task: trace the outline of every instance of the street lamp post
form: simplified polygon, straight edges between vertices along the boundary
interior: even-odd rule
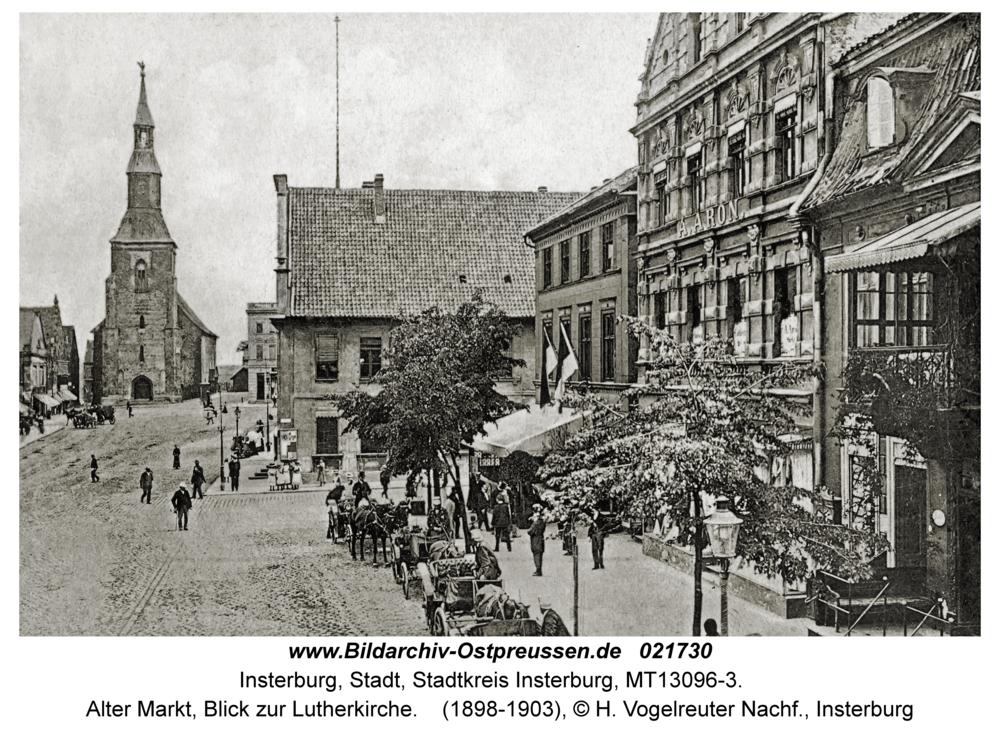
[[[234,413],[236,424],[236,431],[238,437],[239,435],[239,420],[241,412],[240,407],[238,406],[234,409]]]
[[[728,497],[718,497],[715,512],[709,516],[705,518],[704,522],[707,529],[714,557],[720,558],[720,592],[721,596],[720,619],[720,636],[728,636],[728,579],[731,559],[736,556],[736,550],[739,528],[743,521],[730,511]]]

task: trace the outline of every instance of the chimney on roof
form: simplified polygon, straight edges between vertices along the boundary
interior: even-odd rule
[[[380,173],[375,175],[374,186],[374,206],[375,224],[384,224],[386,213],[385,199],[383,186],[384,176]]]
[[[541,193],[547,193],[548,191],[547,187],[545,186],[542,186],[538,187],[538,192]]]
[[[374,182],[372,181],[364,181],[362,184],[362,189],[373,189],[374,187]]]

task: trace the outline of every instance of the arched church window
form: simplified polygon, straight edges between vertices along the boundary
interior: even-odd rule
[[[144,346],[140,346],[139,349],[139,362],[144,362]]]
[[[139,328],[141,329],[145,328],[145,320],[144,315],[140,315],[139,318]]]
[[[148,290],[148,283],[146,266],[145,262],[140,260],[137,263],[135,267],[135,290],[138,292],[144,292]]]

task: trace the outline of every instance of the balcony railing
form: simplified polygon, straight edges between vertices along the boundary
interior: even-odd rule
[[[885,347],[852,349],[846,372],[851,403],[865,403],[865,395],[876,395],[887,389],[897,395],[918,393],[928,396],[936,396],[939,409],[948,409],[963,404],[978,404],[979,361],[977,356],[967,355],[943,345],[915,347]]]

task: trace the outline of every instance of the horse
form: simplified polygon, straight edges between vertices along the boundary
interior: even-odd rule
[[[384,564],[388,564],[387,542],[389,535],[389,531],[387,522],[390,516],[391,504],[380,505],[369,504],[357,506],[350,514],[348,518],[351,530],[350,543],[351,559],[358,560],[355,548],[356,541],[360,543],[360,559],[364,563],[364,545],[365,537],[369,536],[372,540],[373,548],[373,566],[378,566],[377,560],[378,542],[381,538]]]

